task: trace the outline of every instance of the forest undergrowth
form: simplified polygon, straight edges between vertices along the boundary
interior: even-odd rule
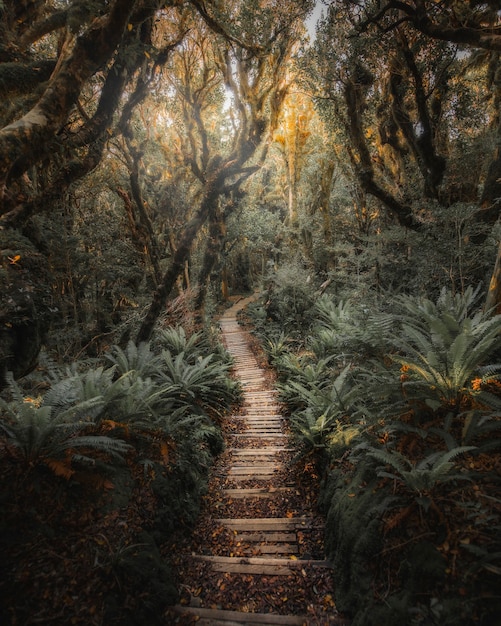
[[[500,477],[501,455],[500,317],[483,313],[473,290],[453,295],[444,290],[436,300],[401,295],[377,309],[331,296],[310,297],[311,288],[297,285],[277,285],[249,308],[247,321],[254,327],[254,341],[266,350],[257,353],[278,387],[297,447],[296,469],[303,468],[301,498],[315,499],[326,518],[325,548],[333,567],[333,580],[318,582],[338,611],[350,617],[354,626],[406,625],[495,626],[501,611]],[[237,426],[222,419],[241,397],[238,385],[229,375],[231,362],[211,333],[187,333],[180,327],[165,327],[151,343],[111,347],[102,358],[63,369],[50,362],[3,394],[0,458],[2,477],[0,541],[4,557],[0,567],[1,621],[6,624],[161,624],[167,607],[183,599],[170,563],[199,516],[212,466],[224,447],[223,429]],[[208,522],[199,541],[217,542]],[[295,499],[289,506],[297,510],[302,504]]]
[[[249,315],[276,371],[281,400],[286,404],[299,456],[313,463],[322,479],[319,501],[327,519],[326,554],[333,564],[336,609],[352,617],[354,626],[408,625],[495,626],[501,615],[500,577],[501,573],[501,429],[500,341],[501,317],[483,312],[473,289],[455,295],[443,290],[435,301],[411,296],[396,296],[380,307],[313,293],[309,287],[297,282],[273,284],[261,301],[249,307]]]
[[[66,370],[48,362],[18,384],[11,382],[1,401],[0,442],[0,470],[2,475],[0,537],[2,556],[0,567],[0,623],[16,626],[41,623],[95,625],[162,624],[165,608],[179,600],[166,546],[175,531],[189,531],[197,518],[211,467],[224,445],[221,430],[222,417],[240,398],[240,387],[230,376],[231,361],[214,334],[207,332],[186,333],[182,327],[165,326],[151,342],[110,347],[99,359],[76,363]]]

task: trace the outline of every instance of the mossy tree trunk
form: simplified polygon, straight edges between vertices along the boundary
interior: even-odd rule
[[[220,257],[223,249],[226,235],[226,225],[223,211],[219,206],[215,206],[209,218],[208,235],[202,266],[197,280],[198,286],[198,293],[195,302],[195,312],[199,322],[203,324],[207,293],[210,281],[210,276]]]
[[[137,0],[113,0],[107,3],[66,3],[65,7],[53,8],[46,2],[7,0],[2,5],[2,24],[0,28],[0,86],[11,107],[0,107],[0,227],[13,238],[16,232],[32,233],[30,218],[39,213],[57,211],[71,185],[91,172],[99,165],[111,136],[121,133],[141,95],[139,76],[158,65],[151,38],[157,2],[145,4]],[[33,311],[33,315],[43,319],[48,329],[50,318],[59,315],[47,307]],[[44,248],[45,241],[36,241],[49,257],[55,252]],[[151,53],[147,58],[140,46],[149,46]],[[35,46],[42,38],[46,38],[47,45]],[[14,341],[16,328],[9,331]],[[53,281],[44,286],[50,291]],[[148,93],[143,88],[142,97]]]
[[[204,197],[197,212],[184,229],[169,267],[165,273],[160,284],[154,294],[146,315],[141,325],[136,338],[137,343],[148,341],[151,336],[157,320],[165,306],[168,298],[176,283],[179,276],[183,273],[195,240],[200,230],[217,204],[219,197],[223,193],[225,176],[224,171],[219,170],[214,173],[207,185]]]

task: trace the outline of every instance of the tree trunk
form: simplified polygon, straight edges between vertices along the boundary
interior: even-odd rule
[[[498,247],[497,256],[492,274],[485,304],[485,310],[490,311],[494,314],[501,314],[501,241]]]
[[[0,131],[0,185],[4,188],[13,168],[20,160],[24,167],[16,169],[16,177],[20,176],[35,162],[40,159],[62,125],[66,123],[69,113],[76,103],[85,82],[94,74],[96,70],[108,60],[121,39],[136,0],[116,0],[105,21],[96,20],[96,25],[78,38],[72,55],[62,65],[60,70],[35,107],[18,120],[8,125]]]
[[[344,86],[344,94],[348,119],[347,128],[353,147],[350,151],[350,156],[362,189],[367,193],[379,199],[396,218],[400,225],[417,231],[421,229],[421,225],[413,215],[412,208],[407,204],[402,202],[376,182],[372,160],[363,129],[361,116],[365,105],[364,85],[358,84],[351,80],[347,80]]]
[[[501,118],[497,128],[496,147],[488,169],[481,199],[481,207],[477,215],[478,219],[485,223],[493,226],[499,218],[501,206]]]
[[[210,279],[210,275],[218,260],[224,243],[226,232],[226,225],[224,219],[224,213],[216,208],[210,213],[209,235],[205,251],[202,267],[198,279],[198,294],[195,303],[197,321],[201,323],[203,322],[206,298]]]
[[[201,228],[206,221],[218,200],[219,195],[223,192],[225,175],[219,168],[207,183],[206,193],[196,214],[187,224],[176,249],[171,263],[154,295],[148,311],[141,325],[136,339],[137,343],[148,341],[151,337],[156,323],[179,276],[184,272],[186,262],[189,257],[195,239]]]
[[[207,218],[207,208],[204,203],[195,216],[188,224],[185,229],[169,268],[164,275],[161,283],[155,292],[151,303],[147,313],[141,325],[136,339],[137,343],[148,341],[151,337],[157,320],[166,304],[168,298],[175,284],[177,279],[183,272],[185,267],[185,263],[189,256],[195,239],[200,229]]]

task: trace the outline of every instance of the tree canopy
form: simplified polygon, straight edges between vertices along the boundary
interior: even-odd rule
[[[111,332],[148,340],[168,303],[191,288],[197,295],[194,305],[202,322],[207,298],[219,298],[234,286],[253,284],[286,258],[300,258],[322,282],[349,284],[352,266],[367,277],[366,290],[426,288],[446,283],[460,290],[471,282],[488,284],[494,263],[500,192],[499,14],[494,3],[362,2],[335,0],[316,5],[323,9],[311,42],[305,25],[316,4],[312,1],[222,3],[215,0],[27,1],[2,3],[0,173],[4,295],[2,319],[4,367],[22,373],[34,366],[39,347],[64,326],[70,351],[96,345]],[[265,246],[261,234],[275,221]],[[29,328],[32,339],[29,350],[22,338]],[[6,296],[22,289],[22,299]]]

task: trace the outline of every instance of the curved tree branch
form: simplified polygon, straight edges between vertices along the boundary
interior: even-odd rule
[[[107,16],[95,21],[90,29],[78,38],[71,56],[64,62],[59,73],[55,77],[35,107],[18,120],[12,123],[0,131],[0,184],[4,193],[7,179],[13,162],[24,157],[25,170],[33,163],[32,154],[38,160],[43,152],[42,146],[52,140],[60,128],[66,121],[70,112],[75,105],[84,84],[102,64],[108,60],[120,41],[130,15],[137,0],[116,0]]]
[[[498,13],[496,20],[494,11],[491,17],[491,23],[482,20],[482,16],[476,18],[472,13],[471,19],[459,24],[454,13],[454,7],[452,2],[446,3],[427,2],[426,0],[416,0],[412,2],[407,2],[400,0],[390,0],[378,11],[370,15],[357,26],[361,30],[366,30],[371,24],[379,26],[382,20],[387,18],[388,14],[395,13],[395,21],[385,27],[385,31],[393,30],[404,21],[412,25],[415,29],[432,38],[463,45],[469,47],[501,51],[501,26]],[[440,21],[432,19],[431,14],[437,14],[438,10],[441,17]]]

